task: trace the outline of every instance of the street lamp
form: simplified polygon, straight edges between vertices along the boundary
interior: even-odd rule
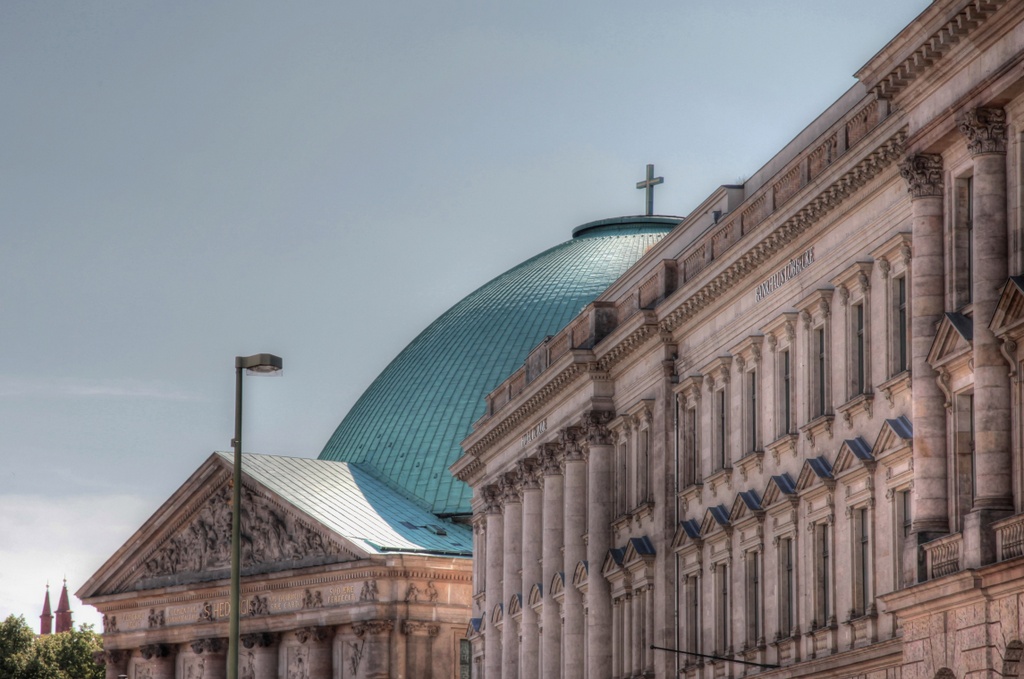
[[[253,375],[270,374],[278,372],[282,369],[283,363],[280,357],[270,354],[258,354],[246,357],[235,357],[236,379],[235,420],[234,436],[232,443],[234,452],[233,467],[231,569],[230,613],[228,663],[228,679],[238,679],[240,599],[240,586],[241,538],[240,534],[241,506],[242,396],[242,378],[243,370]]]

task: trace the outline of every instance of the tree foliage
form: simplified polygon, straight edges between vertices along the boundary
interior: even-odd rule
[[[11,615],[0,624],[0,677],[7,679],[104,679],[105,673],[104,668],[95,662],[94,655],[102,649],[102,638],[88,625],[62,633],[36,637],[22,616]]]

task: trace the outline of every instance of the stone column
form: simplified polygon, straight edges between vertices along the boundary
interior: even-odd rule
[[[522,594],[524,598],[522,614],[522,665],[520,669],[521,679],[538,679],[540,663],[539,655],[540,649],[539,626],[538,616],[527,600],[534,585],[542,583],[541,560],[542,538],[542,514],[541,471],[539,458],[531,457],[521,461],[518,466],[523,488],[522,517]]]
[[[105,666],[105,679],[118,679],[118,677],[127,675],[128,662],[132,652],[126,650],[105,650],[101,656],[101,660]]]
[[[522,592],[522,485],[518,472],[507,472],[503,479],[504,521],[504,546],[502,603],[505,607],[503,620],[502,639],[502,678],[507,679],[519,679],[519,636],[516,624],[510,613],[509,604],[513,597]]]
[[[150,644],[143,646],[139,649],[144,665],[148,670],[147,679],[175,679],[174,655],[171,646],[164,644]],[[140,672],[136,668],[136,675]]]
[[[227,640],[218,638],[209,638],[194,641],[190,643],[191,653],[186,653],[185,666],[186,676],[188,676],[188,668],[194,670],[194,676],[201,677],[220,677],[226,675],[226,662]],[[242,677],[241,667],[238,675]]]
[[[1008,274],[1007,189],[1006,164],[1006,114],[1002,108],[979,108],[967,112],[959,123],[959,129],[967,138],[969,150],[974,160],[972,270],[975,460],[974,499],[971,513],[965,517],[964,534],[965,567],[978,567],[995,561],[995,540],[987,527],[991,522],[1011,513],[1013,508],[1011,469],[1011,400],[1008,367],[999,350],[1000,342],[988,328]]]
[[[352,670],[351,676],[359,676],[368,679],[390,679],[390,637],[394,627],[394,620],[387,620],[374,620],[358,622],[353,625],[353,630],[359,640],[350,650],[348,670]],[[365,670],[365,674],[359,674]]]
[[[406,669],[405,676],[410,678],[417,677],[428,677],[433,676],[433,656],[432,651],[435,640],[440,633],[441,628],[439,624],[431,622],[411,621],[406,620],[402,625],[402,632],[407,637],[406,650]]]
[[[611,524],[614,500],[614,486],[612,478],[614,449],[611,434],[606,425],[612,419],[613,413],[605,411],[590,411],[583,414],[582,427],[585,433],[588,450],[588,468],[587,559],[589,568],[587,596],[588,604],[588,679],[605,679],[611,676],[612,646],[612,604],[609,583],[600,571],[611,546]]]
[[[496,483],[483,488],[483,494],[487,519],[486,534],[486,543],[487,555],[484,618],[484,665],[485,679],[500,679],[502,666],[502,653],[501,636],[492,621],[495,609],[501,604],[503,565],[502,551],[504,546],[503,529],[504,524],[501,501],[501,489]]]
[[[564,596],[563,659],[564,679],[584,679],[584,616],[582,595],[572,583],[573,574],[579,562],[586,559],[586,549],[583,538],[586,527],[587,494],[586,461],[583,434],[579,427],[568,427],[561,432],[565,458],[564,491],[564,562],[565,581]]]
[[[943,180],[942,157],[937,154],[916,154],[908,157],[900,166],[900,174],[907,182],[911,196],[913,251],[910,286],[911,306],[912,421],[914,432],[913,458],[915,472],[912,515],[912,531],[917,540],[907,540],[908,554],[904,556],[905,572],[912,578],[919,573],[918,545],[948,532],[946,421],[945,399],[937,383],[937,373],[928,362],[927,357],[935,336],[936,328],[944,313],[943,204]]]
[[[242,634],[239,662],[239,679],[277,679],[278,655],[278,635],[271,633]]]
[[[562,553],[564,542],[563,456],[561,447],[553,442],[541,446],[540,455],[543,476],[542,583],[544,597],[543,616],[543,679],[559,679],[561,675],[561,623],[558,604],[551,595],[551,586],[557,574],[563,572]]]

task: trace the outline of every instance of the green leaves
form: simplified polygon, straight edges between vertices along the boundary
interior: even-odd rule
[[[103,679],[105,675],[104,668],[94,660],[94,655],[102,650],[102,638],[88,625],[66,632],[37,637],[22,616],[11,615],[0,624],[0,677],[7,679]]]

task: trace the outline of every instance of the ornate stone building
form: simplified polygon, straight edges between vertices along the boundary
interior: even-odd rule
[[[416,677],[458,677],[468,669],[468,650],[464,635],[470,600],[470,535],[467,527],[443,521],[397,494],[354,464],[249,454],[243,456],[242,592],[239,676],[245,679],[306,679]],[[229,612],[231,454],[214,454],[79,591],[79,597],[102,612],[107,679],[214,679],[225,676]]]
[[[491,679],[774,676],[891,679],[1017,676],[1024,645],[1024,394],[1020,377],[1024,363],[1024,145],[1024,3],[1008,0],[937,0],[857,72],[858,83],[742,185],[722,186],[565,328],[534,347],[524,365],[494,391],[451,471],[473,488],[474,553],[472,642],[475,676]]]

